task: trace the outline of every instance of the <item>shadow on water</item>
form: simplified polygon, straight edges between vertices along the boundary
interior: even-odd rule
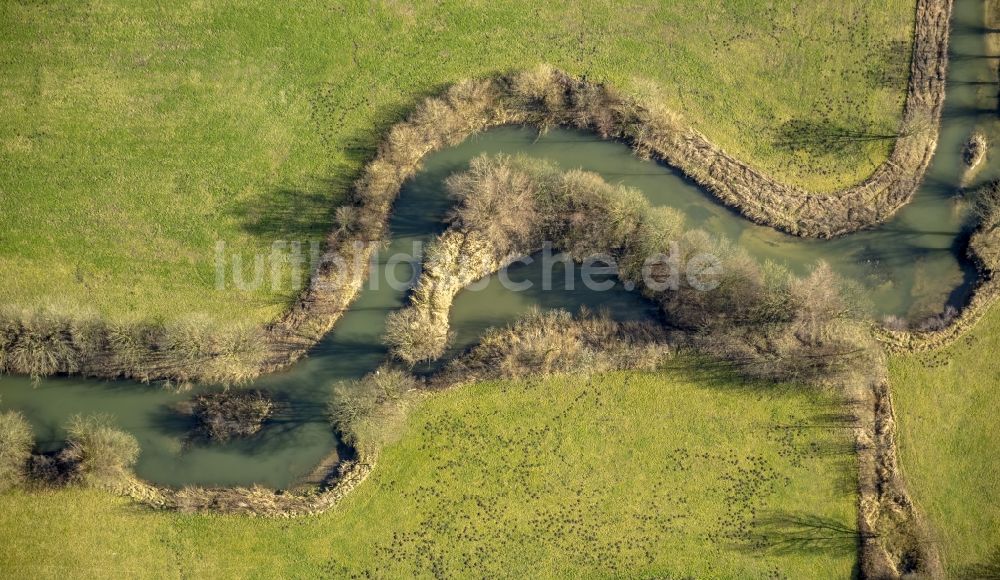
[[[287,453],[301,443],[302,438],[311,427],[320,426],[322,431],[328,431],[328,419],[323,406],[317,406],[306,401],[293,401],[277,398],[275,414],[264,422],[260,431],[250,436],[235,438],[223,442],[206,439],[197,430],[197,422],[193,417],[181,413],[172,405],[161,407],[151,414],[150,425],[164,436],[183,443],[176,458],[183,460],[187,455],[202,453],[237,455],[249,460],[275,454]],[[330,442],[333,446],[334,440],[331,433]]]
[[[996,86],[997,83],[994,81],[984,80],[953,80],[948,82],[954,86]]]
[[[947,108],[942,113],[942,118],[949,120],[977,120],[989,117],[993,117],[997,115],[997,110],[988,107],[966,106],[956,106]]]
[[[954,61],[973,60],[1000,60],[1000,56],[984,54],[956,53],[951,53],[949,58]]]
[[[959,195],[961,191],[957,184],[951,181],[943,179],[933,175],[926,175],[920,190],[928,195],[941,198],[948,197],[955,197]]]
[[[149,424],[158,431],[168,436],[177,437],[186,437],[192,434],[197,425],[196,420],[190,415],[181,413],[177,408],[177,403],[172,403],[159,406],[154,410],[149,413]]]
[[[949,293],[946,304],[956,309],[960,309],[967,304],[980,278],[980,271],[971,259],[960,260],[962,275],[962,282]],[[954,255],[962,255],[967,251],[969,242],[974,232],[973,228],[967,225],[962,231],[960,235],[954,238],[949,249]]]
[[[981,18],[972,21],[961,18],[961,15],[956,15],[953,19],[951,26],[952,34],[959,35],[966,35],[980,37],[989,34],[1000,33],[1000,29],[996,28],[992,28],[984,25]]]

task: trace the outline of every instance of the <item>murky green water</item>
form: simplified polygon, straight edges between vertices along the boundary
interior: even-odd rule
[[[21,410],[32,420],[41,448],[56,449],[64,436],[60,427],[72,413],[105,412],[138,438],[143,449],[136,470],[141,477],[160,484],[229,485],[259,483],[283,489],[302,477],[338,446],[324,415],[330,387],[335,381],[356,378],[376,368],[387,356],[380,342],[386,313],[405,304],[405,291],[393,289],[385,276],[406,281],[413,271],[406,262],[387,269],[385,262],[395,253],[411,253],[414,242],[429,239],[442,230],[442,218],[450,205],[440,181],[481,153],[521,153],[551,159],[567,169],[579,167],[600,173],[605,179],[639,188],[655,205],[668,205],[683,210],[690,226],[728,237],[761,258],[785,263],[802,273],[819,259],[827,260],[840,272],[869,288],[878,314],[894,314],[916,319],[941,311],[947,304],[960,305],[967,297],[975,274],[961,256],[966,217],[957,196],[962,145],[977,124],[994,143],[1000,142],[1000,124],[996,119],[996,85],[988,83],[995,60],[984,58],[981,0],[958,1],[953,30],[949,91],[938,151],[925,184],[914,201],[885,226],[833,240],[803,240],[753,225],[711,199],[677,173],[659,164],[636,159],[624,145],[605,142],[583,133],[558,130],[539,138],[532,129],[500,128],[430,157],[422,173],[404,188],[390,225],[394,236],[388,251],[382,251],[376,275],[337,326],[303,361],[288,370],[258,380],[253,387],[269,390],[281,402],[280,411],[255,438],[218,446],[184,444],[191,424],[172,411],[172,406],[192,396],[126,381],[98,381],[67,378],[43,380],[36,387],[24,377],[0,378],[0,405]],[[531,307],[576,309],[579,305],[609,309],[619,320],[656,316],[652,306],[620,287],[600,293],[587,290],[575,268],[570,291],[558,265],[552,274],[553,291],[541,291],[542,266],[537,262],[509,269],[511,281],[532,281],[531,290],[510,293],[493,276],[483,290],[463,292],[457,297],[452,315],[457,350],[472,345],[486,328],[507,323]],[[990,156],[976,183],[1000,177],[1000,164]]]

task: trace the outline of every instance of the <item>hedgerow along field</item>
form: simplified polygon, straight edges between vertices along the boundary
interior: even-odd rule
[[[941,542],[948,571],[956,577],[987,577],[984,570],[992,569],[994,575],[1000,572],[1000,468],[996,460],[1000,455],[1000,427],[996,418],[1000,397],[997,387],[1000,376],[1000,311],[996,307],[966,336],[948,348],[924,354],[892,357],[890,369],[899,427],[899,448],[903,471],[915,501],[929,519],[937,540]]]
[[[400,441],[384,449],[375,472],[341,504],[326,515],[289,520],[156,513],[105,493],[71,488],[48,492],[15,492],[0,497],[0,569],[19,576],[60,575],[101,576],[112,571],[139,575],[238,577],[263,573],[281,576],[343,576],[368,573],[378,577],[445,575],[564,576],[572,574],[674,577],[849,577],[856,558],[856,470],[850,430],[834,419],[840,407],[833,397],[798,387],[755,384],[737,387],[731,375],[708,368],[704,361],[679,358],[660,373],[630,373],[477,384],[434,395],[414,410]]]
[[[333,210],[387,128],[421,99],[460,79],[534,67],[541,62],[631,91],[650,91],[723,148],[777,176],[817,190],[831,190],[863,179],[886,158],[892,139],[866,140],[832,150],[788,139],[786,128],[807,124],[892,135],[901,112],[914,14],[913,0],[845,1],[836,6],[780,0],[766,4],[692,0],[678,3],[643,1],[622,4],[588,1],[568,5],[531,2],[297,3],[293,11],[281,3],[198,2],[6,3],[0,8],[0,94],[4,103],[0,127],[0,304],[92,311],[112,319],[168,319],[198,311],[227,322],[265,322],[277,316],[296,296],[293,288],[215,291],[214,244],[223,239],[231,256],[265,252],[274,240],[319,240],[331,226]]]

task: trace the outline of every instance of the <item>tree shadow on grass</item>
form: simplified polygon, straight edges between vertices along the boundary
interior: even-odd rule
[[[806,379],[771,380],[766,378],[755,378],[749,375],[748,366],[755,362],[754,358],[736,359],[723,359],[701,354],[697,348],[683,345],[684,336],[671,341],[680,345],[675,358],[671,360],[670,367],[688,373],[706,387],[725,392],[766,393],[812,393],[816,390],[809,386]],[[826,409],[833,409],[830,413],[836,413],[837,408],[832,404]],[[834,418],[832,414],[826,420]]]
[[[806,513],[795,513],[778,511],[759,516],[753,523],[749,542],[739,548],[752,555],[768,554],[817,556],[822,555],[841,557],[854,556],[854,562],[851,578],[861,578],[859,553],[863,536],[854,526],[832,518]]]
[[[765,552],[781,555],[800,554],[808,555],[813,554],[844,555],[857,554],[862,536],[854,526],[832,518],[811,514],[783,512],[774,512],[759,517],[755,520],[749,543],[742,548],[754,553]]]
[[[963,580],[1000,580],[1000,545],[998,545],[986,559],[982,562],[965,566],[955,572],[955,578]]]
[[[263,283],[270,293],[243,293],[238,295],[244,302],[258,308],[278,306],[288,308],[299,296],[324,249],[326,237],[333,227],[336,208],[343,204],[346,198],[343,179],[312,178],[306,188],[281,187],[260,195],[233,203],[227,209],[228,216],[236,220],[242,230],[257,241],[257,250],[232,254],[227,250],[225,254],[227,283],[234,283],[238,261],[241,280],[253,286]],[[298,244],[300,278],[296,280],[283,276],[276,287],[271,281],[272,271],[269,255],[272,251],[283,260],[293,254],[293,244]]]
[[[809,394],[813,401],[784,422],[770,424],[767,428],[776,434],[791,430],[790,437],[801,437],[800,442],[795,444],[796,448],[809,457],[836,461],[838,466],[829,473],[834,493],[841,497],[848,497],[857,494],[857,473],[853,461],[857,451],[856,444],[852,431],[858,422],[854,407],[856,402],[842,395],[826,400],[815,400],[815,388],[796,383],[777,383],[740,377],[738,365],[705,357],[692,356],[688,357],[681,356],[671,361],[668,368],[687,373],[701,386],[726,394]]]
[[[378,146],[386,137],[393,125],[405,119],[426,97],[443,93],[447,86],[442,84],[404,100],[378,108],[374,115],[375,121],[371,129],[362,129],[350,134],[338,136],[327,152],[328,157],[340,159],[328,167],[325,175],[310,176],[303,185],[274,187],[252,198],[234,203],[226,213],[237,220],[244,231],[266,243],[282,240],[306,242],[310,240],[323,241],[334,226],[334,216],[337,208],[349,202],[353,186],[366,164],[375,157]],[[326,129],[342,123],[344,114],[360,107],[363,103],[349,102],[325,102],[323,95],[327,92],[321,85],[317,90],[314,119],[322,138]],[[323,143],[333,143],[332,138],[323,137]]]
[[[316,185],[307,189],[281,187],[238,204],[231,209],[231,214],[240,220],[242,230],[268,243],[279,240],[304,242],[323,239],[332,226],[335,208],[343,202],[343,179],[312,178]]]
[[[833,155],[846,152],[858,155],[866,144],[881,141],[895,142],[899,136],[896,130],[871,126],[849,126],[836,123],[828,119],[819,118],[815,119],[794,119],[786,122],[777,129],[774,136],[774,145],[778,148],[789,152],[806,151],[814,155]]]

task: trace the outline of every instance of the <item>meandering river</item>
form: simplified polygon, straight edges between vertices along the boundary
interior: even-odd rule
[[[427,241],[444,229],[443,219],[451,204],[441,183],[446,176],[465,168],[470,159],[483,153],[523,154],[552,160],[565,169],[582,168],[641,190],[654,205],[672,206],[684,212],[689,226],[727,237],[759,259],[775,260],[802,274],[819,259],[830,262],[838,272],[864,285],[872,298],[876,315],[895,315],[917,320],[950,306],[960,307],[969,296],[976,272],[964,257],[968,220],[959,189],[962,145],[976,126],[994,143],[1000,142],[995,75],[996,60],[984,57],[983,12],[980,0],[958,0],[954,11],[948,90],[937,153],[918,195],[889,222],[877,228],[830,240],[799,239],[751,223],[724,206],[668,166],[636,158],[626,146],[575,131],[553,130],[539,137],[534,130],[518,127],[497,128],[428,158],[420,174],[403,188],[390,223],[392,237],[389,250],[381,252],[377,289],[369,283],[336,326],[304,359],[288,370],[258,379],[252,387],[269,391],[280,403],[278,413],[256,437],[222,445],[184,444],[191,423],[171,407],[210,387],[180,394],[136,382],[59,378],[44,379],[37,384],[22,376],[0,378],[0,407],[22,410],[32,423],[41,449],[57,449],[62,443],[61,425],[74,413],[109,412],[119,426],[135,435],[143,449],[135,470],[141,478],[163,485],[239,485],[257,483],[284,489],[304,476],[339,446],[324,413],[333,382],[357,378],[378,367],[387,357],[380,340],[387,313],[404,305],[407,292],[393,289],[383,278],[388,270],[397,280],[409,278],[409,264],[386,265],[385,258],[398,252],[409,253],[415,241]],[[605,292],[588,291],[576,268],[570,290],[557,266],[551,291],[541,291],[542,265],[538,262],[509,269],[512,281],[533,281],[530,291],[506,291],[494,276],[484,290],[462,292],[455,301],[451,324],[456,333],[454,352],[473,344],[485,329],[512,321],[531,307],[577,309],[580,305],[607,309],[618,319],[638,319],[657,316],[655,307],[620,286]],[[991,154],[972,186],[1000,176],[1000,158]]]

